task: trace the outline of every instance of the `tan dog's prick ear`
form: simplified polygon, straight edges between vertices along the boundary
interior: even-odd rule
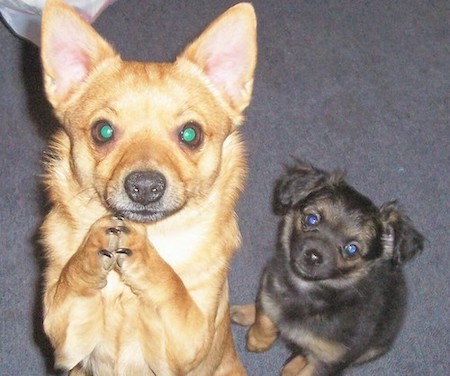
[[[97,33],[75,10],[59,0],[48,0],[43,10],[42,27],[42,40],[41,55],[44,73],[45,88],[49,100],[55,108],[68,96],[73,88],[84,80],[95,67],[99,63],[105,59],[116,55],[111,46],[103,39]]]
[[[247,107],[250,101],[253,87],[253,76],[257,58],[256,17],[252,5],[248,3],[241,3],[232,7],[213,22],[180,56],[189,60],[199,66],[217,88],[227,95],[235,109],[241,112]]]

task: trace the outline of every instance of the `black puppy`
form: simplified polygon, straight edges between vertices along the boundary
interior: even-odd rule
[[[342,173],[327,173],[299,161],[279,180],[275,193],[275,211],[283,216],[280,231],[279,250],[264,271],[256,304],[231,307],[233,322],[243,325],[252,325],[247,335],[247,346],[250,351],[266,351],[280,334],[293,350],[293,355],[283,369],[282,375],[339,375],[346,367],[371,360],[385,353],[390,348],[400,328],[405,308],[405,283],[400,266],[423,249],[423,237],[414,227],[410,219],[399,210],[394,202],[389,202],[378,208],[368,199],[345,182]]]

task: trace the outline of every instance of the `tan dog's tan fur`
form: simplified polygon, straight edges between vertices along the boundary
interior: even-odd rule
[[[44,305],[44,327],[54,347],[57,366],[71,369],[71,375],[245,375],[235,351],[229,322],[227,272],[230,259],[241,242],[234,209],[246,173],[245,152],[237,130],[242,121],[242,112],[250,102],[256,54],[255,18],[251,6],[244,4],[233,7],[216,21],[172,64],[124,62],[105,41],[71,9],[59,1],[49,0],[43,15],[42,56],[47,95],[62,126],[51,141],[45,179],[52,207],[42,226],[42,236],[48,262],[45,278]],[[126,175],[134,170],[157,169],[166,175],[176,210],[159,221],[118,221],[112,215],[111,202],[125,200],[120,188]],[[220,48],[210,42],[231,24],[240,23],[247,34],[249,52],[243,58],[242,72],[237,79],[222,80],[221,71],[211,73],[210,58]],[[117,227],[119,222],[129,230],[120,235],[121,247],[132,250],[132,254],[108,268],[103,267],[98,251],[107,247],[112,238],[107,229]],[[202,124],[205,139],[199,150],[190,150],[177,142],[178,127],[189,120]],[[115,127],[115,140],[98,148],[92,141],[91,128],[97,119],[108,119]],[[61,24],[80,31],[81,37],[73,36],[74,45],[63,45],[56,31]],[[59,67],[67,52],[79,66]]]

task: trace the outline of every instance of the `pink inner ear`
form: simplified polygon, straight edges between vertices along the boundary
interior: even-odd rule
[[[229,23],[226,28],[216,32],[206,43],[203,48],[202,54],[207,55],[206,66],[206,73],[215,84],[220,87],[224,87],[228,94],[233,98],[238,99],[242,89],[246,83],[246,79],[245,75],[248,70],[249,59],[249,49],[247,33],[241,22]]]
[[[59,47],[55,45],[52,59],[53,63],[54,71],[56,75],[55,80],[57,93],[63,93],[70,89],[70,85],[84,80],[88,74],[89,68],[89,58],[80,50],[76,49],[76,46],[71,46],[63,45]]]
[[[78,24],[73,23],[68,19],[61,19],[59,24],[53,25],[53,33],[48,41],[48,45],[47,58],[54,74],[54,81],[57,93],[63,93],[69,90],[71,85],[78,83],[84,80],[88,74],[90,69],[90,59],[89,54],[90,50],[89,41],[89,35],[84,34],[83,30],[79,28]]]
[[[207,62],[206,72],[215,85],[220,87],[224,87],[230,96],[237,99],[243,86],[242,76],[245,72],[245,61],[239,53],[216,55],[212,56]]]

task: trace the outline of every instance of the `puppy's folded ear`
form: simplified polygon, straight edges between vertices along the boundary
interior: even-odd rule
[[[293,166],[287,168],[287,173],[278,180],[275,187],[273,202],[273,209],[276,215],[283,215],[291,208],[304,199],[311,193],[323,187],[328,184],[333,175],[327,173],[314,167],[309,163],[297,160],[297,163]]]
[[[43,65],[45,89],[49,100],[54,107],[58,108],[74,89],[84,81],[87,77],[103,60],[117,55],[111,46],[103,39],[97,33],[75,10],[59,0],[49,0],[44,7],[42,23],[42,41],[41,56]]]
[[[241,3],[232,7],[213,22],[183,53],[180,57],[188,60],[197,65],[206,75],[217,89],[228,98],[230,105],[240,113],[247,107],[250,101],[253,87],[253,76],[256,63],[257,48],[256,33],[256,17],[252,5],[248,3]]]
[[[400,211],[395,201],[384,203],[380,209],[384,231],[384,251],[386,256],[392,259],[393,263],[398,266],[408,261],[423,250],[424,242],[424,236],[416,230],[411,219]]]

